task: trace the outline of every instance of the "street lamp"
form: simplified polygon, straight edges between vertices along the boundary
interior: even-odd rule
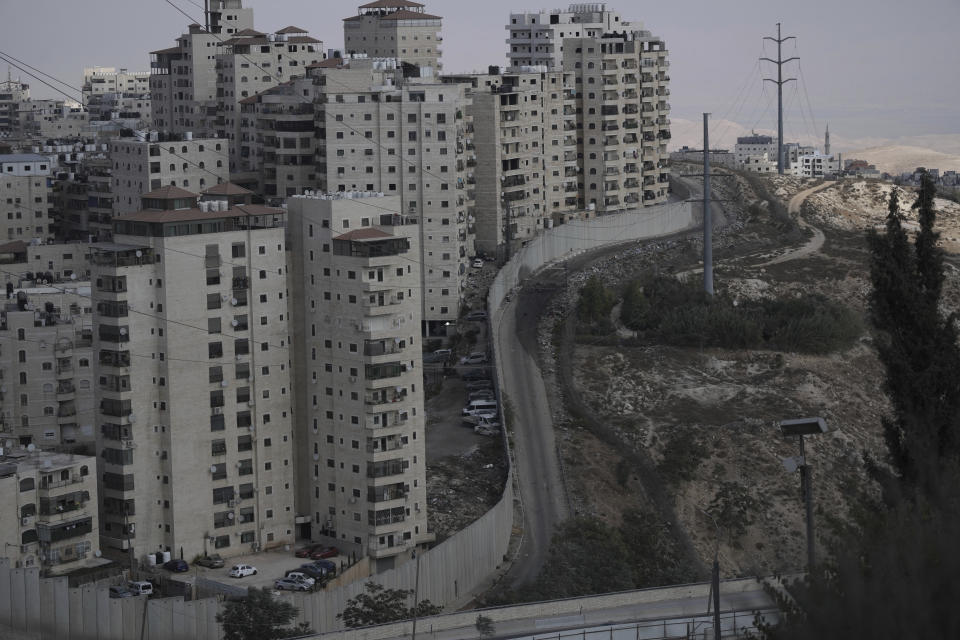
[[[799,469],[801,474],[801,493],[805,504],[808,570],[812,571],[815,564],[814,524],[812,502],[812,474],[806,460],[804,446],[804,436],[828,433],[828,428],[824,419],[819,417],[813,418],[804,418],[781,421],[778,425],[784,437],[798,437],[800,446],[800,455],[796,457],[790,457],[783,460],[784,467],[791,473]]]

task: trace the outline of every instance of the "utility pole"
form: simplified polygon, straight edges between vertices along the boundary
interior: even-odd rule
[[[709,113],[703,113],[704,157],[703,163],[704,167],[703,175],[704,181],[703,209],[704,241],[703,252],[704,272],[703,276],[704,288],[707,295],[712,297],[714,293],[712,254],[712,229],[711,200],[709,132],[708,125]]]
[[[763,61],[768,61],[777,65],[777,80],[766,78],[763,80],[777,84],[778,98],[778,173],[783,176],[785,163],[784,161],[783,100],[782,89],[784,84],[791,81],[796,81],[796,78],[783,79],[782,72],[782,65],[800,58],[792,57],[785,60],[782,57],[782,43],[795,38],[794,36],[781,37],[781,23],[777,22],[777,37],[764,37],[763,40],[770,40],[777,43],[777,60],[764,57],[759,59]]]

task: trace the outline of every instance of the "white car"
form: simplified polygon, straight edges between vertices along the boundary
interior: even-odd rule
[[[483,260],[480,258],[475,258],[472,264],[473,268],[483,268],[484,264]]]
[[[240,578],[257,574],[257,569],[252,566],[243,564],[239,564],[232,567],[229,572],[229,577]]]
[[[314,578],[310,577],[303,573],[298,571],[289,572],[285,577],[290,580],[303,583],[310,587],[312,587],[315,583]]]

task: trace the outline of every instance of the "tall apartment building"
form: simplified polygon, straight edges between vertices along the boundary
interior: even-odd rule
[[[364,54],[376,58],[392,58],[421,67],[430,67],[438,72],[441,68],[442,17],[425,13],[425,5],[407,0],[379,0],[359,6],[357,15],[344,19],[344,48],[346,54]]]
[[[48,156],[36,154],[0,155],[0,208],[4,215],[0,215],[0,239],[7,241],[17,241],[31,242],[36,239],[42,240],[52,236],[54,231],[50,214],[51,182],[54,166],[53,160]]]
[[[132,139],[118,139],[110,143],[110,156],[112,160],[113,215],[117,216],[139,211],[141,195],[156,190],[164,186],[176,186],[186,190],[192,189],[200,191],[220,183],[229,181],[229,143],[222,139],[195,138],[190,134],[163,136],[152,136],[150,140]]]
[[[28,84],[22,83],[20,79],[14,80],[8,69],[8,78],[4,81],[0,81],[0,139],[12,137],[18,134],[22,120],[21,113],[22,103],[30,101],[30,88]]]
[[[253,29],[253,9],[242,7],[242,0],[210,0],[206,3],[205,25],[190,24],[187,32],[178,38],[176,46],[151,52],[151,71],[150,84],[154,127],[159,131],[176,133],[207,132],[208,125],[217,119],[217,54],[221,52],[222,43],[238,32]]]
[[[9,558],[14,568],[38,567],[44,576],[63,575],[79,569],[104,563],[99,557],[97,498],[97,459],[91,457],[0,446],[0,511],[4,514],[0,521],[0,535],[5,547],[3,556]]]
[[[669,188],[669,156],[665,147],[671,136],[669,114],[666,49],[662,41],[643,30],[621,34],[608,34],[600,38],[565,39],[564,68],[575,77],[576,103],[582,125],[578,130],[578,141],[583,167],[583,197],[588,207],[595,207],[598,212],[610,212],[664,203],[667,199]]]
[[[470,104],[466,111],[472,116],[473,138],[476,154],[476,168],[467,174],[468,185],[475,185],[476,249],[486,254],[506,258],[505,251],[508,242],[516,247],[551,225],[555,214],[574,211],[578,206],[576,127],[575,113],[564,113],[564,72],[526,69],[485,75],[445,76],[444,82],[470,85]]]
[[[83,77],[82,94],[84,104],[89,104],[92,98],[109,94],[130,94],[139,95],[150,94],[150,72],[130,72],[126,69],[117,70],[113,67],[91,67],[83,69]]]
[[[548,11],[516,13],[510,15],[510,23],[505,27],[509,31],[507,56],[511,67],[528,66],[545,66],[549,69],[563,69],[565,46],[564,40],[570,38],[600,38],[605,34],[635,27],[631,23],[623,21],[618,13],[606,9],[606,3],[571,4],[567,10],[559,9]]]
[[[295,379],[300,381],[295,398],[298,457],[298,509],[311,517],[310,536],[316,540],[327,540],[374,560],[378,572],[408,560],[410,551],[434,538],[427,530],[422,355],[419,339],[421,318],[418,217],[393,213],[402,209],[401,198],[369,192],[294,197],[289,200],[291,297],[293,320]]]
[[[92,318],[89,297],[89,282],[68,281],[51,287],[20,288],[6,301],[0,315],[0,443],[9,438],[24,446],[65,447],[93,452],[94,441],[94,391],[95,377],[92,352]],[[81,246],[72,247],[83,252]],[[0,256],[5,249],[0,245]]]
[[[231,171],[238,171],[241,165],[240,158],[243,148],[240,101],[293,78],[305,76],[307,66],[325,60],[322,42],[309,36],[305,30],[294,26],[289,26],[271,34],[264,34],[251,29],[238,32],[233,37],[222,42],[216,62],[217,78],[217,109],[216,132],[218,136],[229,140],[231,144]]]
[[[616,12],[607,10],[605,4],[573,4],[565,11],[510,14],[508,58],[515,68],[525,65],[541,65],[547,69],[563,68],[567,94],[564,112],[577,114],[576,130],[568,130],[577,145],[579,201],[585,206],[600,213],[634,209],[665,202],[669,188],[667,142],[670,138],[668,61],[665,42],[643,29],[641,23],[624,21]]]
[[[243,108],[248,127],[255,122],[257,139],[263,141],[263,157],[259,159],[265,194],[283,197],[313,189],[323,192],[374,191],[400,196],[400,214],[419,217],[421,259],[423,263],[423,316],[428,332],[440,333],[458,317],[461,289],[473,249],[468,234],[468,212],[473,205],[467,177],[477,163],[466,146],[469,142],[466,85],[446,84],[427,77],[405,78],[396,60],[355,58],[347,60],[331,59],[308,68],[308,77],[294,80],[288,89],[280,88],[268,91],[271,98],[261,96]]]
[[[225,557],[294,542],[294,495],[289,334],[283,210],[249,204],[249,196],[208,194],[198,203],[197,196],[171,185],[143,196],[143,211],[114,219],[114,244],[92,244],[94,351],[99,365],[97,441],[101,461],[102,543],[104,549],[138,556],[166,549],[186,558],[215,549]]]

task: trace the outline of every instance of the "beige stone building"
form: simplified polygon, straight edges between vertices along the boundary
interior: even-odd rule
[[[97,450],[101,458],[102,542],[105,554],[131,553],[138,558],[164,549],[186,559],[215,550],[226,557],[294,542],[294,492],[289,333],[283,210],[249,204],[249,194],[221,187],[198,202],[197,196],[173,186],[143,196],[143,211],[114,219],[114,243],[91,245],[94,308],[94,352],[99,366]]]
[[[0,81],[0,139],[9,138],[18,136],[21,132],[23,118],[21,114],[23,104],[30,101],[30,86],[19,79],[14,80],[8,68],[7,80]]]
[[[4,304],[0,318],[0,443],[10,438],[24,446],[61,447],[93,453],[95,439],[94,385],[96,381],[92,353],[92,317],[89,296],[89,282],[66,282],[47,287],[17,288]]]
[[[83,103],[88,105],[92,97],[110,94],[126,94],[141,95],[150,93],[150,72],[132,72],[122,68],[118,70],[113,67],[92,67],[83,69]]]
[[[423,316],[428,331],[439,333],[458,317],[461,290],[473,248],[468,229],[468,213],[473,206],[473,191],[466,179],[477,163],[473,155],[466,90],[464,85],[442,83],[430,77],[404,78],[397,61],[360,58],[327,60],[310,68],[306,78],[294,80],[288,88],[280,87],[244,106],[247,125],[263,143],[263,156],[257,159],[266,197],[279,199],[314,189],[321,192],[377,191],[400,197],[400,208],[392,212],[420,218]]]
[[[229,181],[229,142],[219,138],[195,138],[191,134],[165,136],[151,135],[149,140],[125,138],[110,142],[110,155],[112,162],[112,195],[113,215],[117,216],[139,211],[141,195],[165,186],[176,186],[186,190],[201,191],[220,183]]]
[[[51,188],[50,183],[55,164],[50,156],[36,154],[0,155],[0,238],[4,241],[19,241],[31,242],[35,239],[43,240],[53,235],[52,220],[50,213]]]
[[[309,516],[309,536],[371,558],[378,572],[409,560],[411,550],[434,539],[427,530],[423,377],[422,373],[419,233],[417,216],[399,214],[401,198],[372,192],[346,193],[323,196],[295,196],[289,200],[291,281],[294,346],[298,464],[298,510]]]
[[[509,33],[507,40],[509,66],[545,66],[551,69],[562,69],[566,44],[564,40],[570,38],[599,38],[605,34],[632,28],[631,23],[623,21],[617,12],[606,9],[606,3],[578,3],[569,5],[569,9],[542,10],[538,12],[525,12],[510,14],[510,22],[506,27]]]
[[[0,555],[10,559],[15,568],[39,567],[44,575],[62,575],[78,569],[101,564],[98,538],[97,489],[97,458],[19,448],[13,449],[4,443],[0,448],[0,510],[4,514],[0,521],[0,537],[5,549]]]
[[[438,73],[441,68],[442,18],[425,12],[425,5],[407,0],[379,0],[359,6],[357,15],[344,19],[344,53],[349,54],[365,54],[373,58],[392,58],[421,67],[429,67]]]
[[[472,119],[476,167],[466,175],[468,184],[475,185],[476,250],[500,258],[507,258],[507,242],[515,249],[544,229],[552,225],[555,215],[576,210],[578,199],[575,131],[576,123],[575,113],[564,113],[564,73],[559,71],[537,71],[526,69],[483,75],[445,76],[444,82],[469,85],[469,103],[467,110]]]

